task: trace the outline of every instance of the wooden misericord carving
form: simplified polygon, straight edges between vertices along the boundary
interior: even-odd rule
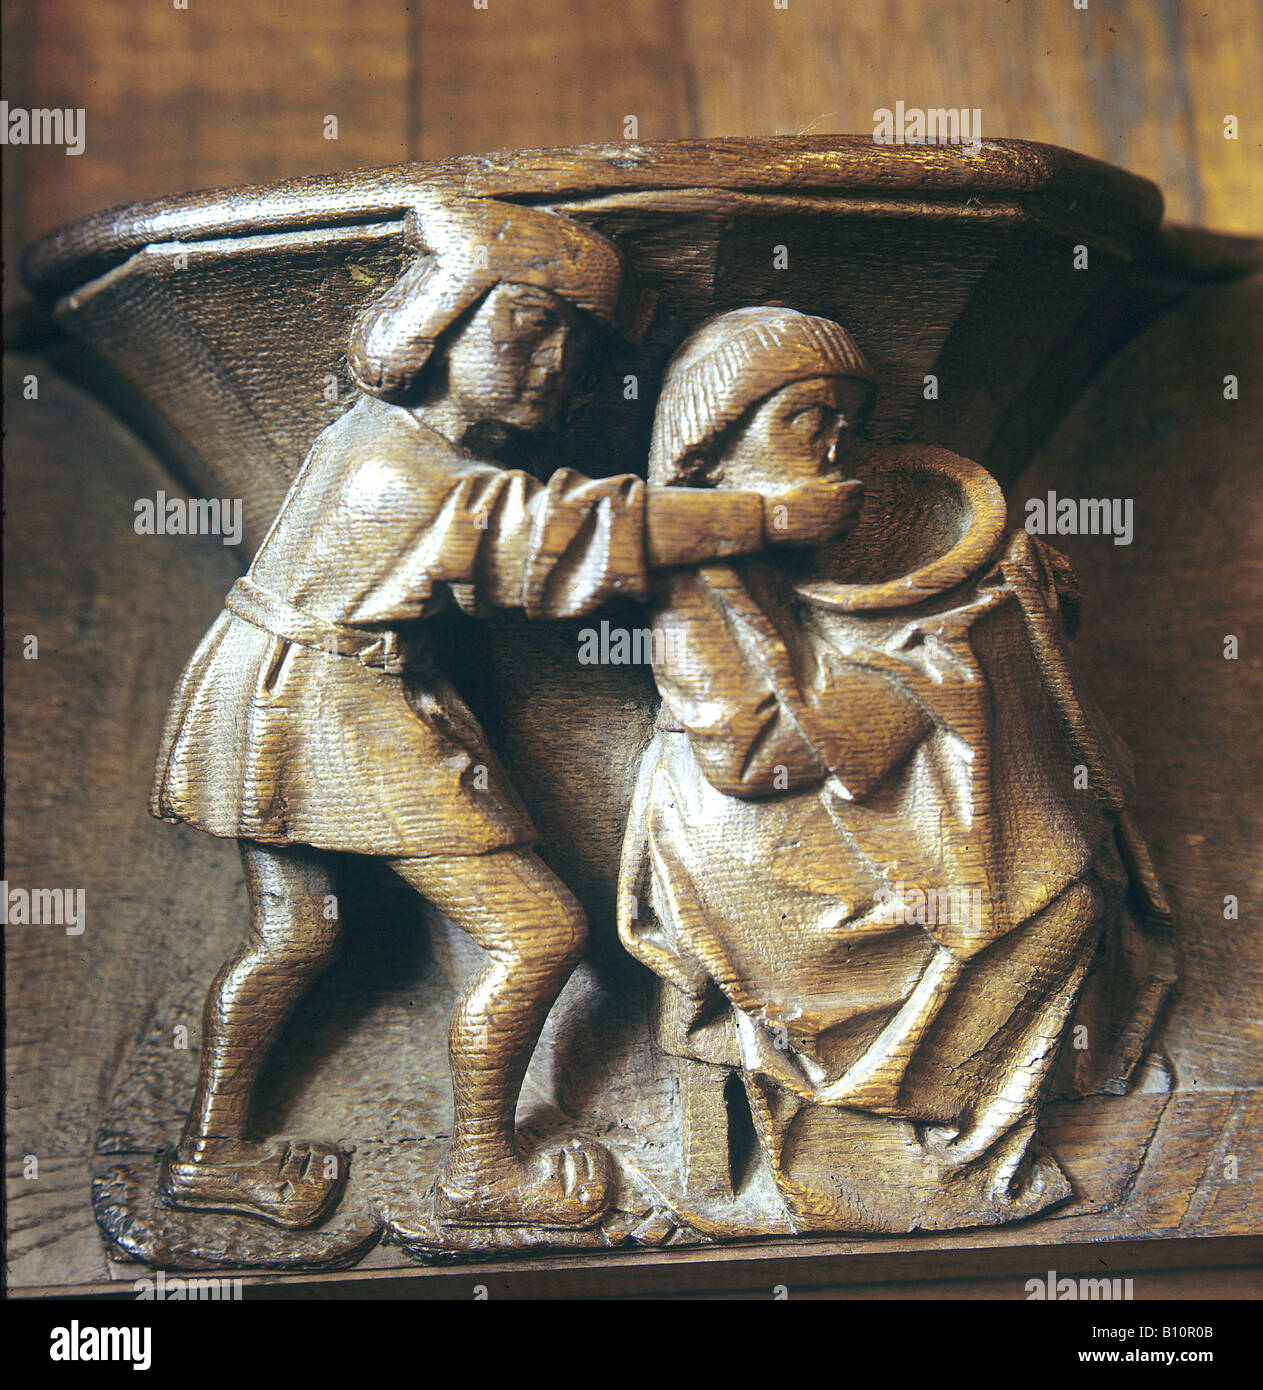
[[[869,1233],[970,1227],[1030,1217],[1066,1200],[1070,1185],[1038,1131],[1049,1098],[1123,1092],[1144,1055],[1171,977],[1171,913],[1129,806],[1128,754],[1076,682],[1067,653],[1081,610],[1069,563],[1037,537],[1006,532],[1002,489],[981,466],[936,446],[871,443],[862,426],[883,385],[844,323],[797,308],[759,302],[718,313],[679,341],[658,389],[648,461],[639,473],[531,472],[531,441],[559,428],[645,323],[647,305],[613,239],[551,210],[447,194],[417,201],[405,224],[413,259],[356,321],[346,351],[358,396],[315,440],[253,562],[183,672],[163,732],[151,810],[239,844],[250,901],[249,932],[209,988],[195,1096],[182,1134],[156,1166],[98,1181],[97,1216],[117,1248],[167,1266],[334,1266],[357,1260],[381,1235],[421,1257],[536,1247],[577,1249],[817,1232]],[[548,1134],[519,1129],[523,1084],[552,1007],[584,954],[588,915],[559,873],[449,654],[506,612],[537,626],[593,616],[588,641],[615,600],[643,624],[612,638],[644,643],[659,700],[652,726],[635,746],[616,906],[618,940],[644,970],[652,1037],[583,1058],[585,1078],[617,1063],[625,1082],[604,1098],[602,1134],[562,1116]],[[476,945],[447,1024],[453,1127],[437,1167],[427,1149],[382,1184],[337,1136],[258,1134],[251,1113],[274,1044],[340,947],[347,855],[375,859]]]

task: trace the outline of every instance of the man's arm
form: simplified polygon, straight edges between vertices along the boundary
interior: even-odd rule
[[[404,565],[407,587],[419,596],[428,595],[436,584],[447,583],[462,607],[523,608],[529,618],[580,618],[615,596],[648,597],[651,570],[674,566],[697,565],[732,556],[756,553],[772,542],[806,543],[823,541],[842,529],[854,506],[845,484],[813,483],[767,499],[756,493],[650,487],[631,474],[594,480],[563,468],[545,483],[521,471],[488,467],[466,470],[428,500],[426,521],[417,526]]]
[[[732,556],[756,553],[771,544],[820,544],[840,534],[855,519],[863,486],[856,481],[834,482],[816,480],[767,497],[761,493],[673,487],[649,487],[646,495],[645,554],[650,568],[697,565]]]

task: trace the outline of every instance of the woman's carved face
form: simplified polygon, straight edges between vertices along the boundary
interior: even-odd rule
[[[448,350],[446,391],[471,419],[493,420],[523,431],[538,430],[550,424],[564,408],[578,373],[584,335],[578,316],[562,298],[542,288],[503,282],[491,290]]]
[[[847,477],[847,428],[855,422],[864,398],[864,387],[847,378],[815,378],[789,384],[760,402],[738,426],[720,454],[718,471],[711,476],[725,487],[771,493],[804,481]]]

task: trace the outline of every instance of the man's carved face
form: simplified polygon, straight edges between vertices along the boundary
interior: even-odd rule
[[[566,405],[577,376],[586,335],[577,313],[564,299],[542,288],[502,282],[490,291],[450,347],[447,356],[447,394],[467,418],[496,422],[527,432],[542,429],[554,421]]]
[[[864,398],[864,387],[846,378],[815,378],[787,385],[754,407],[720,458],[724,487],[770,493],[812,479],[847,477],[847,429],[855,420]]]

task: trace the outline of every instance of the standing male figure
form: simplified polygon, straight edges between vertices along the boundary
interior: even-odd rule
[[[651,571],[758,551],[769,541],[818,542],[837,534],[851,517],[850,494],[818,482],[771,496],[651,488],[633,475],[591,480],[563,469],[544,482],[488,458],[511,434],[539,432],[558,420],[572,391],[589,327],[620,325],[624,273],[614,245],[571,220],[536,210],[478,201],[431,204],[407,218],[410,239],[428,249],[356,323],[347,360],[365,394],[317,439],[251,565],[187,667],[170,705],[150,810],[240,841],[252,911],[251,934],[216,977],[206,1004],[200,1077],[183,1138],[163,1171],[164,1200],[178,1207],[248,1213],[291,1229],[317,1224],[336,1206],[350,1160],[334,1146],[305,1141],[267,1148],[246,1137],[250,1104],[270,1044],[335,947],[338,925],[324,910],[332,888],[329,851],[376,855],[484,948],[487,960],[461,992],[450,1026],[449,1050],[455,1109],[453,1139],[435,1187],[436,1216],[449,1223],[581,1227],[597,1223],[611,1199],[609,1155],[592,1143],[529,1156],[519,1146],[514,1120],[521,1084],[548,1011],[583,951],[587,925],[580,904],[533,850],[537,833],[470,711],[427,657],[426,622],[452,603],[470,615],[515,607],[531,618],[581,617],[615,595],[647,596]]]

